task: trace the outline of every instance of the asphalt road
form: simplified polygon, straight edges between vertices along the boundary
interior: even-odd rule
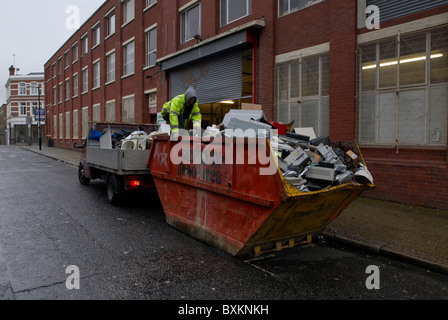
[[[252,256],[231,257],[184,234],[166,224],[162,206],[156,194],[130,197],[122,206],[114,207],[107,202],[105,186],[102,181],[92,181],[88,187],[80,185],[77,179],[77,168],[16,147],[0,146],[0,299],[35,300],[243,300],[259,301],[280,300],[415,300],[448,300],[448,276],[385,258],[346,248],[318,239],[313,244],[294,248],[256,258]],[[368,289],[365,282],[374,275],[378,289]],[[369,266],[376,266],[378,273],[366,272]]]

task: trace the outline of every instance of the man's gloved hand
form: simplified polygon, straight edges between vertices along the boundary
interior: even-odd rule
[[[173,132],[175,133],[171,133],[170,138],[171,141],[179,141],[179,133],[177,132]]]

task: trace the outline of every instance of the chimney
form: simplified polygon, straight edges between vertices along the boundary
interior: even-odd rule
[[[14,76],[15,74],[15,70],[14,66],[11,65],[11,67],[9,69],[10,76]]]

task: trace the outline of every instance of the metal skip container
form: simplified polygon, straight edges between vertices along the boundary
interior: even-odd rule
[[[147,165],[150,169],[169,225],[199,240],[224,251],[233,256],[253,253],[257,255],[272,250],[279,250],[312,240],[316,236],[354,200],[363,192],[374,187],[373,183],[353,181],[314,192],[301,192],[283,176],[278,166],[277,159],[268,139],[248,138],[193,138],[170,141],[170,137],[155,137],[152,146]]]

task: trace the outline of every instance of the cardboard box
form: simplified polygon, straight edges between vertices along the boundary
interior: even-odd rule
[[[359,157],[352,151],[350,150],[346,152],[346,154],[352,162],[354,166],[354,168],[357,168],[359,164]]]
[[[262,106],[258,104],[242,103],[241,105],[241,109],[244,110],[262,110]]]

